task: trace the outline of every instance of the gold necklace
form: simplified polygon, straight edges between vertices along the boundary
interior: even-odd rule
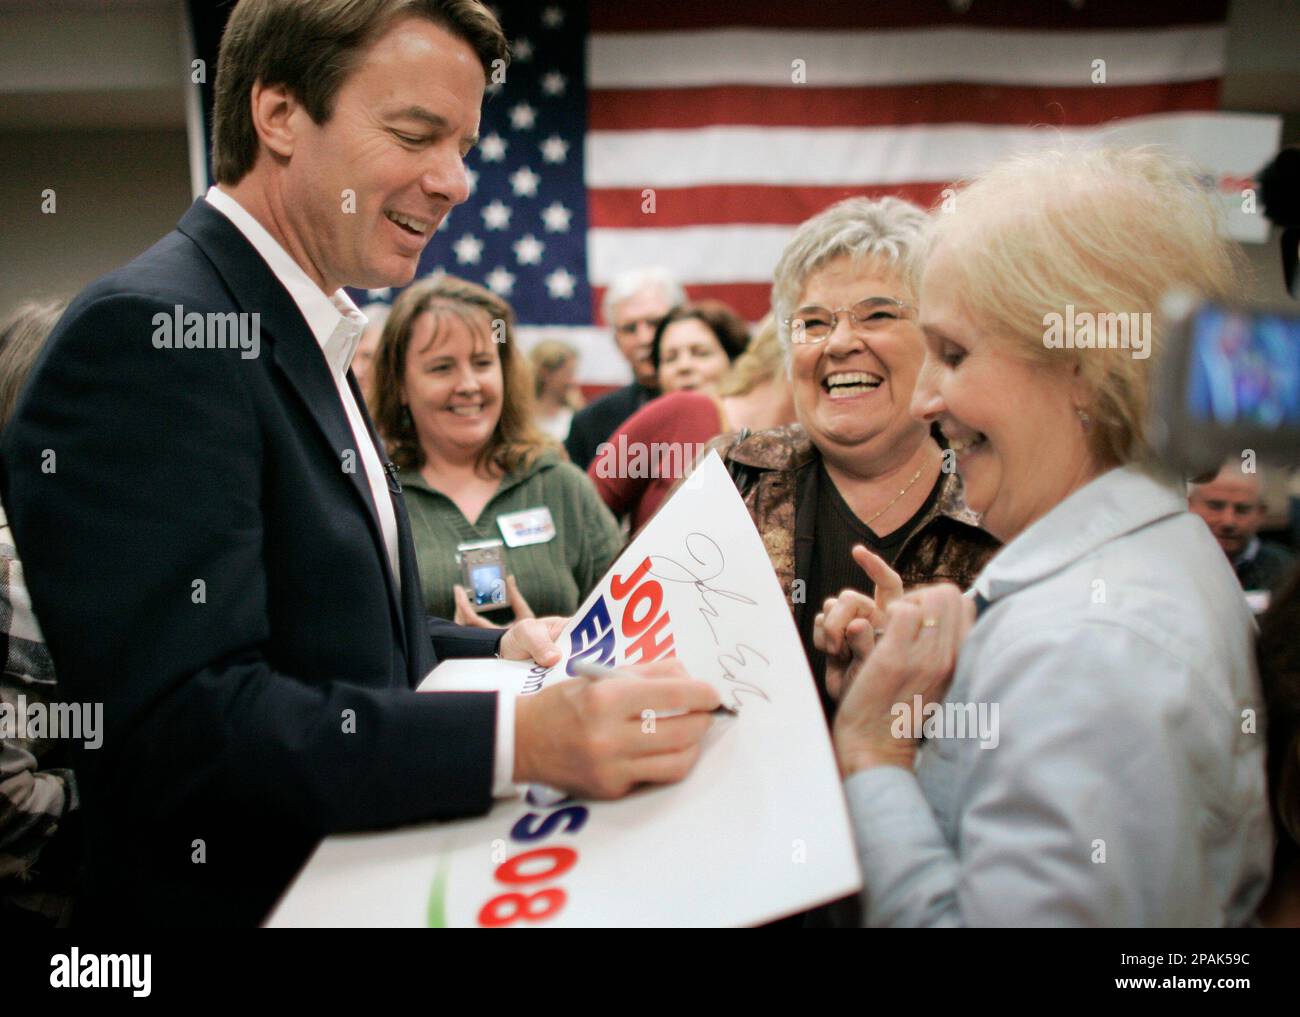
[[[920,477],[925,467],[920,467],[916,472],[904,488],[883,508],[869,519],[865,521],[864,525],[868,526],[895,505],[910,489]]]

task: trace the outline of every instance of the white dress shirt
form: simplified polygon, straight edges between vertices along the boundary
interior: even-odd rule
[[[205,194],[206,201],[227,217],[256,250],[298,307],[324,355],[354,437],[374,505],[378,515],[392,575],[400,591],[399,543],[396,516],[384,468],[346,377],[367,320],[342,288],[328,297],[262,225],[231,196],[214,185]],[[513,782],[514,760],[514,702],[511,696],[497,696],[493,794],[499,797],[515,794],[518,789]]]
[[[947,702],[999,704],[999,733],[996,746],[984,749],[974,737],[925,740],[914,772],[888,765],[858,772],[845,781],[864,878],[863,910],[869,925],[943,925],[1236,926],[1250,921],[1267,885],[1273,842],[1266,795],[1264,714],[1252,647],[1254,625],[1227,560],[1179,490],[1132,466],[1109,471],[1071,495],[1003,548],[977,577],[972,589],[989,603],[961,650]]]

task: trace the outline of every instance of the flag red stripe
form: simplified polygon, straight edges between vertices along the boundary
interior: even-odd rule
[[[655,189],[655,213],[642,212],[644,199],[640,188],[588,189],[588,228],[658,228],[728,224],[795,225],[844,198],[858,196],[877,197],[897,195],[929,209],[947,183],[935,182],[859,187],[843,186],[721,185]]]
[[[1219,108],[1220,78],[1192,82],[1076,88],[1024,87],[946,83],[885,87],[729,86],[671,89],[596,89],[588,92],[588,131],[603,131],[698,128],[719,125],[822,127],[860,127],[963,123],[1006,125],[1090,126],[1114,119],[1176,111],[1211,111]]]
[[[707,299],[717,299],[727,304],[748,321],[757,321],[769,310],[771,287],[770,281],[749,283],[705,284],[687,284],[688,298],[692,300]],[[599,310],[605,287],[592,287],[593,319],[599,321]]]
[[[851,27],[894,28],[958,27],[1087,30],[1179,26],[1227,22],[1227,0],[1181,0],[1176,4],[1135,3],[1130,0],[1089,0],[1077,11],[1063,0],[1028,3],[1023,0],[976,0],[965,13],[957,13],[943,0],[903,4],[865,4],[860,0],[820,0],[816,4],[756,3],[752,0],[658,0],[654,4],[613,2],[592,3],[589,28],[593,32],[645,32],[742,27],[800,29],[827,29]]]

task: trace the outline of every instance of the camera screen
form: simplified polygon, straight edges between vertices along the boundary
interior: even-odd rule
[[[499,564],[486,564],[471,567],[471,576],[474,589],[475,603],[479,605],[504,602],[505,596],[502,568]]]
[[[1247,425],[1272,429],[1300,424],[1300,318],[1268,313],[1250,314],[1207,305],[1192,322],[1192,351],[1188,380],[1187,403],[1192,419],[1220,425]]]

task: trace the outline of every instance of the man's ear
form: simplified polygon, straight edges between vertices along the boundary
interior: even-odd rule
[[[293,154],[301,117],[308,115],[294,95],[283,85],[266,86],[259,81],[252,86],[250,101],[252,120],[261,144],[267,147],[274,156],[287,159]]]

